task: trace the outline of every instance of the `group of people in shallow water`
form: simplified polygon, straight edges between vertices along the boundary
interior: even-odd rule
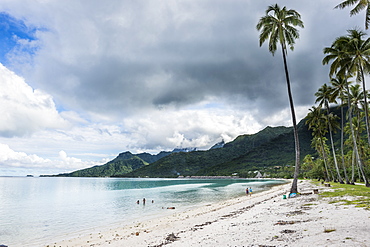
[[[144,206],[146,202],[146,200],[144,197],[142,201],[143,203]],[[138,201],[135,203],[140,204],[140,200],[136,200]],[[154,200],[150,201],[153,203],[154,203]]]
[[[246,191],[246,195],[249,196],[247,195],[251,196],[253,192],[252,188],[250,187],[248,188],[247,186]],[[146,201],[146,200],[144,197],[142,201],[143,205],[145,205]],[[140,200],[136,200],[138,201],[135,203],[140,204]],[[153,203],[154,203],[154,200],[150,201]],[[174,207],[169,207],[172,209],[174,209]]]
[[[253,191],[252,190],[251,186],[249,189],[247,186],[246,191],[246,195],[249,196],[247,195],[251,196]]]
[[[175,207],[162,207],[162,209],[175,209]],[[144,206],[146,204],[146,200],[147,199],[143,198],[142,203]],[[136,200],[138,201],[135,203],[140,204],[140,200]],[[151,203],[154,203],[154,200],[151,200]]]

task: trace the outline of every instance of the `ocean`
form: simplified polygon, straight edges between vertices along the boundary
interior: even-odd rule
[[[245,188],[251,187],[254,193],[266,190],[272,186],[285,182],[281,180],[225,179],[185,179],[123,178],[71,178],[49,177],[0,177],[0,244],[6,245],[10,247],[23,246],[38,246],[65,238],[116,227],[167,215],[197,207],[245,195]],[[174,207],[174,210],[168,210],[167,207]],[[146,204],[142,204],[145,197]]]

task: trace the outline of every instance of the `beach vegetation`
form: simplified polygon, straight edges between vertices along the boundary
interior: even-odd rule
[[[341,203],[344,205],[354,205],[357,207],[361,207],[370,210],[370,188],[363,185],[352,185],[333,183],[332,184],[333,191],[328,191],[320,193],[320,197],[331,198],[333,199],[329,203]]]
[[[297,184],[300,166],[300,149],[297,124],[294,106],[289,73],[287,63],[288,46],[292,51],[294,50],[295,40],[299,38],[299,32],[296,27],[304,28],[304,25],[301,16],[298,12],[292,9],[288,9],[284,6],[282,9],[278,4],[268,6],[265,16],[261,17],[256,27],[261,32],[259,37],[260,45],[261,47],[264,42],[268,41],[268,50],[274,55],[280,43],[283,58],[289,101],[293,126],[295,149],[295,169],[293,183],[292,181],[291,193],[297,193],[298,191]]]

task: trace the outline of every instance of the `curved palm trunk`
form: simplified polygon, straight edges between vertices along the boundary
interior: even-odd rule
[[[324,160],[324,164],[326,172],[327,177],[326,177],[325,181],[327,182],[330,181],[330,175],[328,170],[327,159],[327,158],[323,142],[322,137],[320,138],[320,142],[322,150]]]
[[[350,184],[350,182],[347,173],[345,165],[344,154],[344,118],[343,103],[343,99],[341,99],[341,159],[344,173],[346,182],[346,184]]]
[[[326,104],[327,116],[329,130],[329,134],[331,145],[332,152],[335,166],[337,173],[337,177],[340,183],[342,184],[344,183],[339,171],[339,168],[337,162],[335,151],[334,143],[332,135],[332,129],[331,124],[329,118],[329,106],[330,105]]]
[[[364,108],[365,114],[365,120],[367,133],[367,137],[369,146],[370,146],[370,136],[368,112],[367,94],[365,83],[365,79],[363,69],[361,65],[360,68],[362,79],[362,84],[364,97],[364,101],[365,109]]]
[[[353,181],[350,183],[354,185],[355,183],[355,161],[356,157],[355,156],[355,151],[353,147],[352,160],[352,177],[351,181]]]
[[[349,121],[350,125],[351,133],[352,138],[354,147],[355,155],[357,162],[359,168],[361,172],[361,174],[365,183],[366,187],[370,187],[370,185],[368,181],[364,172],[363,165],[359,155],[357,143],[353,126],[352,115],[352,110],[350,102],[350,95],[349,86],[347,85],[347,92],[349,99],[348,97],[349,115]]]
[[[286,50],[283,44],[283,42],[281,45],[282,49],[284,64],[288,93],[291,112],[293,125],[294,134],[295,146],[295,169],[294,176],[290,193],[298,193],[297,183],[298,181],[298,177],[300,169],[300,150],[299,143],[298,132],[295,113],[293,100],[290,83],[289,75],[286,58]]]

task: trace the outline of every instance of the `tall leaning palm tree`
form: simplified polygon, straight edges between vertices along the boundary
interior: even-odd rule
[[[283,57],[289,100],[292,118],[294,132],[296,160],[295,161],[295,168],[294,177],[290,193],[298,193],[297,182],[300,166],[300,151],[298,133],[294,106],[290,83],[289,75],[286,57],[287,55],[287,45],[292,50],[294,50],[295,39],[299,39],[299,33],[296,27],[304,27],[300,14],[296,11],[292,9],[288,9],[285,7],[281,8],[276,4],[268,7],[265,13],[265,16],[261,17],[256,27],[261,32],[259,37],[260,47],[265,41],[269,40],[268,45],[270,52],[274,55],[277,49],[278,42],[280,43]]]
[[[346,0],[344,1],[335,7],[336,8],[342,9],[347,7],[355,5],[355,6],[350,12],[350,16],[356,15],[357,14],[361,11],[365,9],[366,9],[365,20],[365,28],[367,29],[369,28],[370,20],[370,1],[368,0]]]

